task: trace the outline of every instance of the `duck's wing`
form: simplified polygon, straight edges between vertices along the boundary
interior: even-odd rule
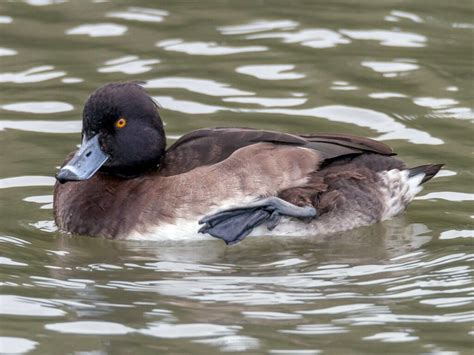
[[[297,135],[285,133],[244,128],[206,128],[191,132],[178,139],[167,151],[162,161],[160,170],[161,174],[167,176],[181,174],[201,166],[212,165],[224,160],[237,150],[243,147],[262,142],[277,144],[299,146],[319,151],[323,160],[330,160],[349,155],[357,155],[368,152],[384,155],[394,155],[392,149],[383,143],[367,138],[344,134],[336,134],[326,133]]]

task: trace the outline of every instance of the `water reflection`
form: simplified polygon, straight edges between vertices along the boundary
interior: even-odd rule
[[[32,341],[28,339],[16,337],[10,337],[0,336],[0,352],[7,354],[14,354],[27,353],[35,349],[39,342]]]
[[[125,34],[128,30],[127,26],[110,23],[100,23],[98,24],[86,24],[77,26],[66,31],[66,35],[87,35],[91,37],[106,37],[121,36]]]
[[[19,84],[30,83],[35,83],[53,79],[61,77],[66,75],[66,72],[62,71],[52,71],[54,68],[54,66],[46,65],[35,67],[21,72],[12,72],[0,73],[0,83],[15,83]]]
[[[164,18],[169,15],[169,12],[161,10],[139,7],[129,7],[127,11],[115,11],[107,13],[106,17],[118,18],[126,20],[131,20],[145,22],[162,22]]]
[[[45,101],[43,102],[26,102],[0,105],[1,109],[9,111],[21,112],[25,112],[37,114],[44,114],[64,112],[70,111],[75,108],[71,105],[65,102],[49,101]]]
[[[138,56],[126,56],[104,62],[105,66],[98,69],[99,72],[103,73],[120,72],[131,75],[135,74],[139,74],[147,72],[153,69],[152,65],[160,63],[160,61],[156,59],[140,60]]]
[[[212,80],[187,77],[165,77],[161,78],[148,80],[144,85],[145,88],[181,88],[193,92],[213,96],[229,96],[254,95],[254,92],[240,90],[232,87],[228,84],[217,82]]]
[[[0,24],[8,24],[13,22],[13,18],[9,16],[0,16]]]
[[[329,48],[334,47],[340,44],[347,44],[351,42],[349,39],[334,31],[326,29],[305,29],[294,32],[278,32],[261,34],[249,35],[245,38],[250,39],[259,39],[278,38],[282,39],[283,43],[297,43],[303,46],[314,48]]]
[[[427,40],[425,36],[413,33],[407,32],[398,31],[380,30],[348,30],[344,29],[340,31],[340,32],[349,37],[356,40],[370,40],[379,41],[380,45],[386,46],[405,47],[425,47],[426,40]]]
[[[252,52],[259,52],[268,50],[268,48],[264,46],[230,46],[220,45],[216,42],[208,42],[200,41],[186,42],[181,39],[170,39],[162,41],[156,43],[157,46],[166,50],[180,52],[192,55],[204,55],[208,56],[225,55]]]
[[[0,352],[83,353],[137,353],[137,336],[141,352],[208,353],[214,351],[285,354],[345,353],[356,350],[379,354],[381,345],[386,352],[417,353],[467,352],[472,341],[472,228],[470,168],[470,125],[474,115],[469,101],[472,22],[463,4],[428,4],[359,2],[276,4],[219,4],[203,2],[198,6],[175,2],[153,5],[97,0],[86,1],[32,0],[2,2],[0,52],[2,63],[0,82],[5,86],[0,119],[0,135],[8,148],[1,158],[5,172],[0,181],[1,294],[0,303],[2,330]],[[449,164],[402,217],[349,232],[310,238],[252,238],[230,249],[217,240],[200,241],[122,242],[62,235],[52,221],[51,200],[54,169],[74,145],[81,128],[80,113],[84,98],[95,88],[107,82],[140,79],[161,105],[173,140],[193,129],[209,126],[245,126],[294,132],[341,131],[385,139],[412,166],[438,160]]]
[[[415,23],[424,23],[424,20],[419,16],[413,13],[397,10],[392,10],[389,16],[388,14],[385,18],[386,21],[395,22],[399,22],[400,20],[407,19]]]
[[[15,50],[7,48],[1,47],[0,48],[0,57],[3,56],[12,56],[17,54],[19,53]]]
[[[288,30],[296,28],[299,24],[298,22],[290,20],[277,20],[273,21],[265,20],[260,20],[240,25],[226,26],[217,27],[222,34],[227,35],[234,35],[254,33],[273,30]]]
[[[236,72],[242,74],[253,76],[259,79],[266,80],[290,80],[305,78],[305,74],[294,72],[291,71],[296,67],[290,64],[283,64],[277,65],[273,64],[271,65],[251,65],[241,66],[236,68]]]

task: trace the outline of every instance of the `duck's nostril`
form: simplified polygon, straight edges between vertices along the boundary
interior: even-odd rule
[[[91,155],[92,151],[90,151],[86,153],[85,156],[88,157]]]

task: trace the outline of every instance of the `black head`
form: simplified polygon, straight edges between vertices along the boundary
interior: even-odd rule
[[[60,182],[89,179],[97,170],[110,174],[127,178],[136,176],[156,167],[165,151],[166,143],[162,121],[159,114],[157,105],[141,86],[132,82],[108,84],[96,90],[87,100],[84,107],[83,116],[82,144],[81,148],[69,162],[58,172],[57,177]]]

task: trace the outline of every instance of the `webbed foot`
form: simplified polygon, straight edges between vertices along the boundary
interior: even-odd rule
[[[268,197],[244,206],[221,211],[211,215],[207,215],[198,222],[203,225],[198,232],[203,233],[207,233],[217,238],[223,239],[228,244],[235,244],[242,240],[252,232],[253,228],[266,223],[267,229],[271,230],[278,225],[282,216],[292,217],[306,219],[312,219],[318,216],[316,209],[311,206],[299,207],[277,197]]]

